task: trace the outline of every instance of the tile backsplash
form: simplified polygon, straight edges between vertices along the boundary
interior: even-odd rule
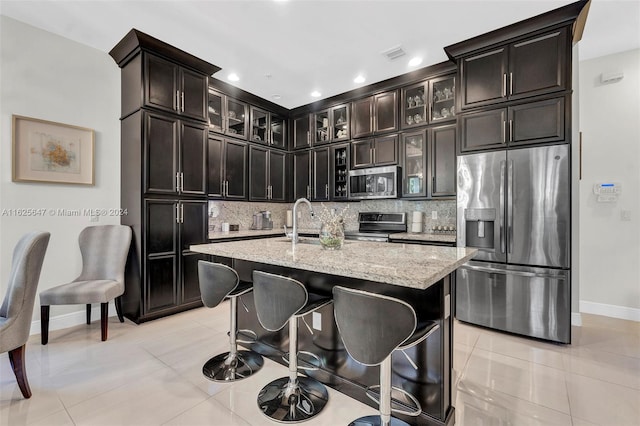
[[[338,203],[334,202],[312,203],[315,212],[320,213],[323,204],[327,209],[335,208],[338,213],[348,206],[348,212],[345,230],[358,230],[357,214],[364,211],[377,212],[407,212],[407,229],[411,231],[414,210],[423,212],[423,232],[432,232],[433,226],[456,226],[456,200],[432,200],[422,201],[400,200],[365,200],[358,202]],[[271,212],[274,229],[281,229],[286,222],[286,211],[293,209],[293,203],[248,202],[211,200],[208,205],[209,219],[209,232],[221,232],[221,223],[240,224],[240,230],[249,230],[252,223],[254,213],[267,210]],[[300,228],[309,229],[320,229],[320,223],[317,213],[314,218],[309,215],[308,206],[300,205],[298,211],[301,215],[298,224]],[[437,219],[432,219],[432,211],[437,212]]]

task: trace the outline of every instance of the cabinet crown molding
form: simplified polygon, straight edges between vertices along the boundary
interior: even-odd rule
[[[456,61],[456,59],[477,50],[501,44],[522,36],[548,28],[552,27],[573,24],[573,44],[577,43],[581,38],[591,0],[581,0],[570,4],[487,33],[448,46],[444,48],[447,55],[452,61]]]
[[[109,54],[121,68],[140,50],[148,51],[178,62],[186,66],[210,76],[221,69],[221,68],[198,58],[184,51],[155,38],[136,29],[131,29],[123,38],[109,53]]]

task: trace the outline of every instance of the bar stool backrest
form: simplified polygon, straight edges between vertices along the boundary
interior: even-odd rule
[[[206,307],[213,308],[223,301],[226,296],[238,286],[239,278],[236,271],[232,268],[222,264],[199,260],[198,263],[198,278],[202,301]]]
[[[287,323],[290,317],[296,313],[307,304],[308,294],[306,289],[303,284],[296,280],[282,276],[259,271],[253,271],[253,278],[254,300],[258,319],[263,328],[269,331],[277,331],[283,328]]]
[[[338,330],[349,355],[359,363],[370,366],[379,365],[403,342],[412,335],[416,327],[416,317],[415,312],[411,306],[403,301],[386,296],[349,288],[334,286],[333,291],[334,314]]]

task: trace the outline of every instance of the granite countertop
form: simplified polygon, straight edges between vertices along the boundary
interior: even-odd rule
[[[272,236],[284,236],[284,228],[275,228],[271,230],[246,230],[222,232],[221,231],[209,232],[208,236],[209,240],[227,240],[237,238],[246,238]],[[318,234],[318,229],[299,229],[298,231],[299,235],[308,234]],[[291,233],[292,228],[288,226],[287,231]]]
[[[345,241],[342,250],[323,250],[317,239],[304,238],[293,248],[290,240],[282,237],[251,240],[244,240],[197,245],[191,246],[191,251],[256,262],[366,280],[419,289],[425,289],[455,270],[474,256],[477,249],[406,244],[393,244],[359,241]]]
[[[441,242],[456,243],[456,234],[448,234],[426,233],[394,233],[389,235],[390,240],[398,240],[427,241]]]

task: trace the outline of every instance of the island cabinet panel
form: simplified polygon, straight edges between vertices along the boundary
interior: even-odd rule
[[[465,56],[459,59],[459,67],[461,79],[461,109],[467,109],[500,102],[567,90],[569,69],[567,59],[571,48],[567,35],[567,27],[528,37],[487,50]]]
[[[311,151],[309,150],[293,152],[293,193],[292,195],[294,200],[301,198],[311,198]]]

